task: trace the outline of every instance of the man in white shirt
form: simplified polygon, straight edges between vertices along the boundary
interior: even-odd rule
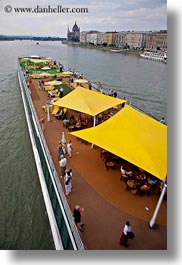
[[[60,98],[64,97],[63,96],[64,87],[63,89],[63,87],[60,87]]]
[[[61,170],[61,177],[62,179],[65,175],[65,171],[66,169],[67,159],[62,155],[61,155],[61,159],[60,159],[59,163]]]

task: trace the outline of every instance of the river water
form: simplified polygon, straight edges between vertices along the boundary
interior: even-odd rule
[[[27,127],[20,91],[17,75],[17,56],[37,55],[51,57],[61,62],[67,70],[70,67],[84,74],[85,77],[95,83],[101,81],[105,87],[112,88],[118,92],[118,96],[122,97],[125,96],[130,98],[133,105],[159,120],[163,115],[167,120],[167,65],[162,63],[146,60],[133,55],[118,54],[100,50],[63,45],[59,42],[42,42],[38,45],[32,41],[12,41],[8,42],[0,42],[0,105],[0,209],[0,249],[53,249],[54,245],[52,240],[51,233],[42,195],[34,160]]]

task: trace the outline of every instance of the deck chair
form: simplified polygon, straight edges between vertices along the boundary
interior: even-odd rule
[[[54,107],[52,113],[54,115],[56,115],[59,111],[59,106],[54,105]]]
[[[46,91],[50,91],[54,90],[54,86],[50,85],[46,85],[44,86],[45,90]]]
[[[55,97],[60,97],[60,91],[56,91],[58,92],[54,93]]]

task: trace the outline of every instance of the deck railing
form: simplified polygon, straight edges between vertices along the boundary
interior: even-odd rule
[[[56,170],[53,162],[46,142],[41,128],[39,122],[32,100],[30,95],[30,91],[27,86],[24,74],[21,69],[19,62],[18,63],[18,75],[21,88],[22,96],[24,103],[25,111],[30,134],[33,145],[34,154],[41,184],[41,186],[48,215],[56,249],[75,250],[84,250],[84,245],[80,237],[78,230],[76,226],[70,209],[63,191],[62,187],[59,182]]]

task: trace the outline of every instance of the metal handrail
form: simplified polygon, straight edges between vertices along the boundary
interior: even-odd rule
[[[78,230],[76,226],[70,209],[65,196],[61,185],[60,184],[55,167],[53,162],[46,142],[41,128],[38,119],[32,100],[30,94],[29,90],[27,86],[26,81],[20,66],[19,61],[18,63],[18,69],[21,77],[21,81],[28,100],[31,110],[33,119],[35,122],[35,126],[37,134],[38,138],[39,137],[42,148],[46,161],[52,181],[54,188],[63,216],[67,229],[69,235],[74,248],[75,249],[81,249],[79,250],[85,249],[84,245],[80,237]]]

